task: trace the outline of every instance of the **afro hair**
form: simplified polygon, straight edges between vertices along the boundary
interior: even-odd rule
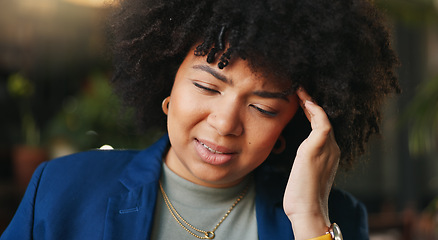
[[[292,88],[303,87],[326,112],[333,126],[337,142],[341,150],[341,165],[348,168],[356,157],[364,153],[366,144],[372,134],[378,133],[381,115],[380,111],[383,100],[390,93],[400,91],[395,71],[398,64],[397,58],[390,45],[390,37],[381,15],[369,0],[181,0],[120,0],[110,20],[112,36],[115,68],[112,83],[126,104],[135,108],[140,125],[146,128],[164,127],[166,121],[161,109],[161,101],[170,94],[176,71],[190,49],[196,46],[195,55],[208,55],[208,60],[219,59],[219,68],[223,68],[234,58],[238,57],[247,60],[251,69],[276,76],[273,81],[288,80]],[[291,149],[295,150],[311,129],[302,112],[296,116],[283,133]]]

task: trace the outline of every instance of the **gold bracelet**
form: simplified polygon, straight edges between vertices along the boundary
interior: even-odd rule
[[[331,234],[329,233],[326,234],[318,237],[317,237],[309,239],[307,240],[332,240]]]

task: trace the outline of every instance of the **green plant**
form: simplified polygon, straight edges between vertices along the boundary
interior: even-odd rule
[[[16,73],[8,76],[7,88],[9,93],[13,98],[17,100],[19,109],[19,113],[21,118],[21,127],[24,143],[27,145],[36,146],[40,144],[40,133],[39,129],[36,124],[35,119],[32,112],[31,105],[32,98],[34,94],[35,90],[33,83],[21,73]]]
[[[152,134],[148,133],[148,137],[143,137],[136,133],[136,129],[134,125],[133,112],[129,109],[123,109],[117,97],[113,94],[108,82],[108,76],[100,72],[94,72],[89,75],[81,90],[77,95],[69,97],[64,100],[64,104],[62,109],[49,124],[45,133],[46,138],[63,138],[72,144],[76,150],[85,150],[93,148],[98,148],[105,144],[111,145],[115,148],[144,148],[155,140],[160,134],[158,131]]]
[[[412,154],[421,154],[431,152],[438,147],[437,137],[438,139],[438,75],[428,81],[425,81],[419,88],[411,103],[407,107],[403,117],[403,122],[407,122],[410,123],[409,138],[409,149]]]

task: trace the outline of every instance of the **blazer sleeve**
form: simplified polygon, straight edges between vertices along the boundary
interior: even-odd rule
[[[35,201],[39,183],[42,175],[47,164],[47,162],[44,162],[36,169],[29,183],[25,193],[21,202],[12,220],[9,225],[0,238],[0,240],[17,240],[15,239],[28,240],[33,239],[33,235],[34,211]]]
[[[364,204],[360,202],[357,207],[359,223],[358,224],[359,230],[357,233],[356,239],[360,239],[369,240],[369,234],[368,217],[367,210]]]
[[[369,240],[368,223],[367,210],[363,203],[359,201],[348,193],[338,189],[334,189],[331,193],[329,201],[329,211],[331,221],[336,223],[340,226],[344,239],[365,240]]]

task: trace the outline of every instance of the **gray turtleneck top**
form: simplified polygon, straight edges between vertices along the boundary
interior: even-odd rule
[[[214,240],[231,240],[235,239],[244,240],[258,240],[255,207],[255,190],[252,177],[248,177],[243,181],[237,185],[230,188],[212,188],[198,185],[184,179],[174,173],[163,163],[162,173],[160,180],[164,190],[172,204],[178,212],[187,222],[200,229],[211,232],[249,183],[249,189],[245,196],[236,206],[215,232],[215,236]],[[155,211],[153,231],[152,232],[152,240],[176,239],[181,240],[196,240],[197,238],[189,234],[186,230],[181,227],[171,214],[164,201],[160,190],[157,196],[157,203]],[[205,236],[189,228],[193,232],[199,236]]]

